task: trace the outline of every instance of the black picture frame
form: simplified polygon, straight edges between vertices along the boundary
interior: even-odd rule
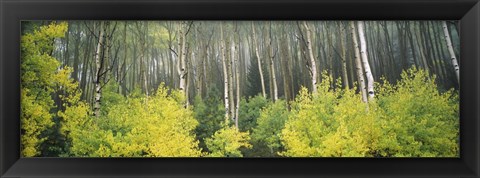
[[[480,2],[476,0],[175,0],[23,0],[0,0],[0,37],[1,41],[0,84],[0,177],[219,177],[453,177],[479,177],[480,173],[479,145],[480,87]],[[199,20],[414,20],[460,20],[461,51],[460,118],[461,149],[460,158],[285,158],[20,158],[19,114],[20,110],[20,81],[19,64],[20,54],[20,20],[51,20],[182,20],[186,19]]]

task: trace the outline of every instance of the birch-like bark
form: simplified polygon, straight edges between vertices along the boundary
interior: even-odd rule
[[[240,99],[240,82],[239,78],[240,78],[239,64],[239,60],[240,56],[239,55],[240,53],[238,48],[239,40],[239,32],[237,28],[237,24],[235,24],[235,31],[234,50],[235,65],[236,77],[236,97],[235,116],[235,125],[238,130],[239,111]]]
[[[101,116],[100,115],[100,106],[101,108],[100,102],[102,94],[101,87],[102,89],[101,82],[101,78],[102,62],[100,58],[100,54],[102,49],[103,49],[104,37],[104,21],[100,22],[100,29],[99,38],[97,46],[95,53],[95,58],[94,56],[96,66],[95,79],[95,92],[94,111],[94,115],[97,117]]]
[[[353,44],[355,49],[355,63],[356,67],[357,75],[359,86],[360,92],[362,96],[362,100],[363,102],[367,102],[367,96],[366,91],[365,82],[362,64],[360,57],[360,51],[357,39],[357,34],[355,26],[353,20],[350,24],[351,31]]]
[[[460,83],[459,73],[460,71],[459,66],[455,53],[453,49],[453,47],[446,22],[447,21],[442,21],[442,23],[445,39],[450,56],[452,64],[454,68],[455,73],[457,78],[458,83]]]
[[[226,60],[225,48],[224,39],[223,25],[224,24],[220,25],[221,37],[220,45],[221,49],[222,62],[223,66],[224,85],[224,96],[225,114],[225,121],[228,121],[229,117],[229,104],[228,85],[228,78]]]
[[[185,93],[186,81],[186,75],[187,75],[185,58],[186,58],[185,42],[185,38],[184,23],[186,22],[182,22],[182,24],[180,28],[179,44],[180,50],[180,56],[179,54],[180,59],[179,60],[180,64],[179,79],[180,77],[179,87],[181,91]]]
[[[364,29],[364,23],[363,21],[359,21],[357,22],[358,28],[358,32],[360,41],[360,45],[361,49],[360,51],[363,65],[367,79],[367,88],[369,99],[373,99],[375,95],[374,90],[374,79],[371,70],[368,60],[367,50],[367,46],[365,38]]]
[[[227,69],[229,81],[228,83],[230,107],[230,115],[232,120],[234,120],[235,114],[234,92],[234,86],[233,73],[234,75],[233,66],[233,57],[234,49],[233,42],[234,44],[233,39],[231,36],[231,34],[229,34],[229,38],[227,44],[227,55],[228,53]]]
[[[185,83],[186,83],[184,97],[185,95],[185,108],[188,108],[189,104],[190,106],[189,99],[189,92],[191,79],[188,75],[184,75],[186,76],[185,79],[186,80]],[[190,69],[190,72],[192,68],[190,60],[185,60],[186,64],[185,72],[186,70],[187,72],[187,74]],[[192,57],[193,56],[189,56],[189,59],[192,59]],[[192,53],[190,53],[190,55],[194,54]]]
[[[252,33],[253,39],[252,37],[254,48],[255,46],[255,53],[257,60],[260,77],[262,90],[262,95],[265,99],[266,98],[266,94],[264,78],[263,73],[262,65],[259,53],[257,42],[256,31],[254,26],[254,22],[252,22]]]
[[[306,40],[308,53],[310,60],[310,66],[307,66],[307,69],[308,67],[311,78],[312,84],[312,93],[316,93],[317,91],[317,73],[316,68],[317,70],[315,59],[313,52],[311,41],[311,31],[309,27],[308,26],[306,21],[303,21],[303,25],[306,30],[307,42]]]
[[[278,100],[278,89],[276,80],[276,76],[274,62],[275,55],[273,54],[274,46],[273,48],[272,30],[271,23],[270,21],[269,38],[269,51],[270,63],[271,77],[273,88],[273,100],[274,102]]]

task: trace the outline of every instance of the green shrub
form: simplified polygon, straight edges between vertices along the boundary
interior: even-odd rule
[[[213,157],[243,157],[243,156],[240,150],[241,147],[250,148],[251,146],[248,141],[250,140],[249,133],[247,132],[241,132],[233,126],[226,126],[219,130],[210,138],[206,138],[206,144],[208,148],[211,152],[208,156]]]
[[[194,117],[198,120],[199,124],[195,129],[196,136],[199,141],[199,147],[208,152],[208,150],[205,143],[205,139],[211,137],[216,131],[221,129],[222,125],[225,121],[225,110],[222,99],[218,95],[219,93],[217,89],[213,88],[213,89],[209,90],[205,99],[203,100],[200,96],[196,96],[194,100],[193,111],[194,109]]]
[[[384,111],[385,115],[383,122],[383,129],[386,135],[382,140],[382,149],[378,152],[382,156],[407,157],[455,157],[459,155],[459,102],[458,95],[453,89],[444,93],[439,92],[435,83],[435,76],[431,77],[424,71],[413,68],[406,71],[401,74],[401,80],[394,86],[385,81],[385,84],[379,88],[378,102],[380,106]]]
[[[240,131],[247,131],[252,132],[254,127],[256,127],[257,123],[257,118],[259,118],[261,110],[269,104],[270,104],[269,100],[260,95],[256,95],[255,97],[251,97],[246,100],[242,98],[240,103],[239,118],[239,127]]]
[[[278,152],[283,150],[283,146],[280,141],[280,135],[288,116],[289,112],[286,105],[286,102],[282,100],[279,100],[274,103],[267,106],[266,108],[262,109],[259,117],[257,120],[257,126],[253,130],[252,138],[253,148],[258,147],[269,150],[266,152],[261,153],[254,156],[270,157],[274,156],[278,156]]]

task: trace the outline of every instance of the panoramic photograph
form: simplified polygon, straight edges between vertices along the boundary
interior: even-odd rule
[[[460,42],[459,21],[89,21],[21,21],[20,96],[21,157],[248,157],[270,158],[275,157],[327,157],[416,158],[420,157],[441,158],[460,157],[460,121]]]

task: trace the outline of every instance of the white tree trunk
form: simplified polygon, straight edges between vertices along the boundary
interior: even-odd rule
[[[235,32],[236,38],[234,41],[234,50],[235,66],[236,76],[235,74],[236,82],[236,97],[235,116],[235,125],[238,130],[239,113],[240,95],[240,80],[239,59],[239,51],[238,46],[239,40],[237,26],[235,26]]]
[[[359,21],[357,22],[358,28],[358,32],[360,41],[360,45],[361,49],[360,51],[364,69],[365,70],[365,74],[367,78],[367,90],[369,98],[369,99],[373,99],[375,95],[374,90],[374,80],[369,63],[368,59],[367,50],[367,46],[365,38],[364,29],[364,23],[363,21]]]
[[[222,61],[223,67],[224,85],[224,96],[225,114],[225,120],[228,121],[229,117],[229,101],[228,84],[228,80],[227,67],[226,63],[227,63],[226,59],[225,46],[224,41],[223,25],[224,24],[220,25],[221,37],[220,45],[221,49]]]
[[[270,58],[270,66],[272,74],[273,93],[273,100],[274,102],[278,100],[278,88],[276,78],[276,76],[274,62],[274,56],[273,56],[271,57]],[[273,50],[272,48],[271,50]]]
[[[189,95],[190,83],[191,83],[190,79],[187,74],[190,69],[191,71],[192,65],[191,67],[191,63],[190,61],[192,60],[185,60],[186,64],[186,71],[187,71],[185,75],[186,76],[185,79],[186,80],[185,83],[186,83],[185,88],[185,108],[188,108],[189,104],[190,106],[189,99]]]
[[[233,72],[234,67],[233,63],[234,61],[233,57],[234,49],[233,43],[234,45],[233,39],[231,36],[231,34],[229,34],[229,38],[228,41],[227,46],[229,46],[229,49],[227,49],[228,58],[227,69],[229,70],[227,70],[229,78],[228,86],[229,88],[230,114],[232,121],[234,121],[235,113],[234,93],[234,82],[233,78],[234,70]]]
[[[353,20],[350,24],[351,31],[353,43],[355,50],[355,63],[356,67],[357,75],[359,86],[360,92],[362,96],[362,100],[363,102],[367,102],[367,96],[366,91],[365,82],[362,64],[360,57],[360,51],[357,39],[357,35],[355,26]]]
[[[303,25],[306,30],[307,42],[306,40],[307,46],[307,48],[310,60],[310,66],[306,66],[309,70],[312,82],[312,93],[316,93],[317,91],[317,75],[315,58],[313,52],[311,38],[311,30],[308,26],[306,21],[303,21]]]
[[[101,64],[100,54],[103,47],[104,39],[104,21],[100,22],[100,31],[99,38],[97,46],[95,53],[95,58],[94,56],[96,66],[95,81],[95,92],[94,111],[94,115],[97,117],[101,116],[100,115],[100,106],[101,108],[100,102],[102,94],[101,87],[102,89],[101,83],[102,63]]]
[[[255,46],[255,53],[257,60],[258,66],[261,82],[262,91],[262,95],[265,99],[266,98],[266,94],[264,78],[263,73],[262,65],[261,61],[257,44],[257,39],[254,24],[254,22],[252,22],[252,29],[253,39],[252,37],[254,48]]]
[[[446,22],[447,21],[442,21],[442,24],[444,32],[445,38],[447,45],[448,50],[450,54],[451,61],[454,68],[458,83],[460,83],[460,71],[459,66],[455,53],[453,49],[453,47]]]
[[[269,43],[269,52],[270,64],[271,76],[273,88],[273,100],[274,102],[278,100],[278,89],[277,85],[274,61],[275,57],[274,52],[273,42],[272,33],[271,23],[270,21],[270,26]]]
[[[180,50],[180,58],[179,60],[180,64],[179,79],[180,77],[179,87],[181,91],[185,93],[186,81],[186,77],[187,73],[186,68],[186,59],[185,40],[185,36],[184,25],[185,21],[181,23],[179,40],[180,46],[179,44]]]

